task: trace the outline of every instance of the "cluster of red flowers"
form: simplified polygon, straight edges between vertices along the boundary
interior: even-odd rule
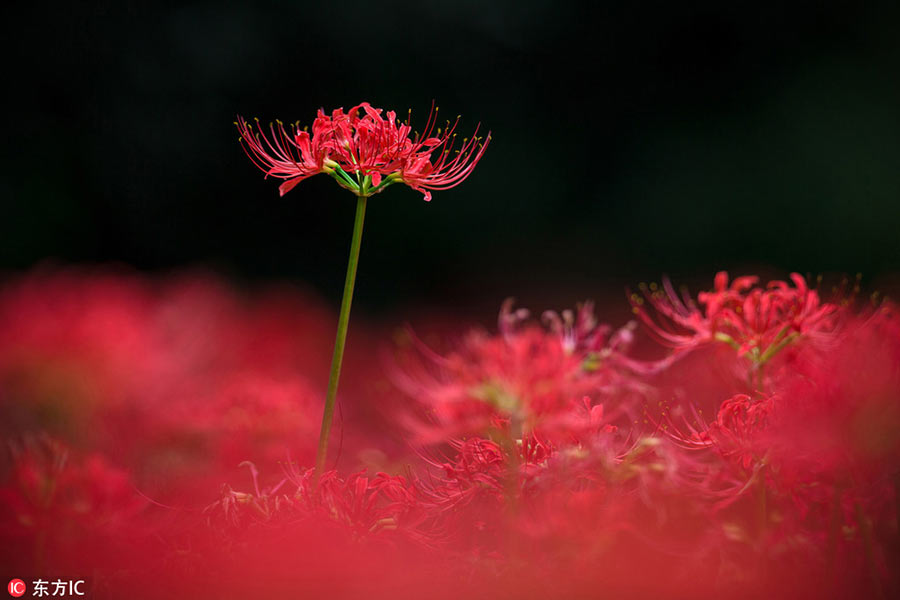
[[[149,596],[199,597],[305,593],[325,597],[484,597],[684,597],[700,593],[746,597],[887,597],[900,591],[896,562],[900,557],[900,322],[895,304],[825,299],[799,275],[761,287],[755,278],[716,276],[713,290],[692,298],[664,282],[630,298],[644,326],[603,326],[590,303],[536,320],[506,304],[495,333],[477,329],[440,351],[411,334],[397,336],[387,365],[370,360],[382,334],[362,327],[348,357],[332,468],[316,478],[312,465],[325,385],[330,314],[306,294],[286,289],[238,295],[207,275],[151,281],[131,274],[39,272],[8,284],[0,294],[0,396],[3,436],[13,450],[2,465],[0,528],[5,566],[40,575],[91,572],[98,597]],[[344,159],[378,168],[391,158],[366,153],[366,135],[386,135],[369,112]],[[309,148],[321,148],[342,135],[339,117],[315,129]],[[656,361],[643,351],[654,337],[668,346]]]
[[[401,182],[422,193],[426,201],[431,200],[431,190],[444,190],[454,187],[468,176],[481,158],[490,141],[490,132],[484,140],[478,136],[478,126],[470,139],[466,138],[457,146],[457,129],[459,117],[452,123],[448,120],[443,127],[438,127],[438,108],[432,108],[421,134],[412,130],[409,117],[406,122],[398,121],[396,111],[388,111],[384,119],[381,108],[374,108],[366,101],[345,111],[336,108],[329,117],[321,108],[312,124],[312,135],[296,123],[287,127],[280,121],[269,125],[269,135],[257,124],[257,132],[251,123],[239,116],[236,124],[247,155],[265,174],[286,180],[279,188],[282,195],[294,188],[300,181],[320,173],[328,173],[343,187],[358,194],[371,195],[380,192],[393,183]]]

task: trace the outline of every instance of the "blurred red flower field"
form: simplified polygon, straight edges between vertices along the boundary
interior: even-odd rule
[[[796,274],[786,283],[717,275],[712,289],[694,297],[663,283],[630,296],[637,322],[606,325],[592,303],[535,318],[507,302],[495,330],[460,326],[436,344],[425,344],[415,332],[431,328],[357,322],[348,351],[328,469],[317,481],[313,471],[335,315],[315,296],[285,285],[241,292],[208,273],[150,277],[123,270],[43,267],[7,282],[0,293],[0,398],[3,414],[2,510],[3,562],[12,578],[90,577],[93,597],[506,597],[686,597],[701,593],[747,597],[887,597],[897,592],[900,425],[900,325],[895,304],[842,294],[827,298]]]

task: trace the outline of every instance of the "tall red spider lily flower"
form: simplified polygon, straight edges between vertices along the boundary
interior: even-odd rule
[[[394,183],[401,182],[422,193],[426,201],[431,200],[431,190],[445,190],[456,186],[469,176],[482,157],[490,141],[490,131],[485,138],[478,136],[479,124],[471,137],[458,141],[459,118],[443,127],[437,127],[439,108],[433,107],[421,133],[414,132],[409,121],[399,121],[394,110],[387,113],[364,102],[347,110],[335,109],[329,117],[321,108],[312,126],[312,135],[296,123],[288,126],[280,121],[269,124],[268,131],[257,121],[255,126],[241,116],[236,123],[244,149],[252,161],[269,176],[286,180],[279,189],[283,196],[301,181],[317,173],[325,173],[335,178],[341,186],[359,195],[372,196]]]
[[[755,366],[763,365],[784,348],[801,338],[821,340],[828,337],[836,327],[839,308],[836,304],[822,302],[817,291],[808,287],[804,278],[796,272],[790,275],[793,285],[784,281],[772,281],[765,287],[760,287],[756,276],[739,277],[730,283],[725,271],[716,274],[713,291],[698,293],[699,306],[684,292],[680,297],[667,278],[661,286],[641,284],[643,295],[631,294],[632,310],[648,327],[651,333],[662,343],[683,352],[707,343],[718,342],[732,346],[740,356],[748,357]],[[656,311],[656,318],[650,314],[647,304]]]
[[[324,470],[336,394],[340,375],[358,260],[367,198],[400,181],[423,193],[426,201],[431,199],[431,190],[445,190],[458,185],[470,174],[483,155],[490,141],[490,132],[484,140],[477,136],[478,126],[473,137],[464,139],[460,147],[456,148],[458,117],[452,126],[448,120],[445,128],[438,127],[438,108],[433,108],[421,134],[412,131],[410,122],[398,122],[395,111],[387,111],[385,120],[381,110],[364,102],[345,112],[338,108],[328,116],[320,109],[313,123],[311,136],[296,123],[286,128],[281,121],[269,125],[269,134],[239,116],[236,123],[244,149],[250,159],[269,176],[286,180],[279,189],[282,196],[305,178],[325,172],[357,196],[357,205],[347,270],[316,460],[316,473],[321,474]]]

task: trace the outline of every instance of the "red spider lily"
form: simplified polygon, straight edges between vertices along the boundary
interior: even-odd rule
[[[778,381],[778,393],[753,397],[740,393],[722,403],[713,422],[706,424],[700,415],[695,413],[693,426],[688,423],[667,430],[673,438],[686,448],[711,448],[746,470],[763,461],[774,466],[786,478],[791,473],[817,474],[826,480],[847,482],[892,468],[900,459],[900,436],[896,433],[900,420],[900,330],[896,323],[895,307],[885,304],[870,317],[848,320],[825,354],[806,349],[796,356],[790,372]]]
[[[456,452],[455,456],[443,462],[435,459],[426,459],[429,464],[440,471],[441,475],[431,478],[428,490],[432,501],[437,508],[444,510],[468,504],[478,499],[491,499],[493,504],[500,503],[509,492],[510,478],[515,476],[516,495],[527,495],[526,490],[555,450],[549,443],[535,436],[527,436],[517,445],[512,457],[509,449],[494,441],[482,438],[472,438],[450,442]]]
[[[502,336],[489,336],[482,332],[472,332],[465,339],[461,348],[445,357],[430,353],[425,360],[414,358],[402,370],[396,369],[394,379],[408,395],[422,403],[437,427],[415,423],[421,442],[429,443],[469,434],[482,434],[497,426],[510,429],[509,434],[516,438],[533,429],[540,419],[565,409],[568,403],[581,400],[590,387],[581,377],[581,360],[565,352],[554,337],[548,336],[538,328],[533,327],[519,333],[512,340]]]
[[[367,477],[364,472],[355,473],[343,480],[334,471],[326,472],[317,483],[313,481],[312,471],[308,470],[294,483],[298,485],[297,495],[303,499],[308,509],[312,509],[322,516],[328,515],[334,520],[344,524],[359,535],[371,535],[383,531],[395,531],[424,543],[429,543],[430,537],[426,531],[429,518],[424,506],[422,494],[413,482],[402,476],[391,476],[380,472],[373,478]]]
[[[888,577],[886,563],[892,541],[877,538],[872,531],[887,531],[896,519],[900,456],[900,336],[895,307],[886,303],[869,316],[846,317],[824,353],[811,346],[799,347],[788,370],[776,381],[777,393],[752,397],[740,393],[722,404],[713,422],[706,424],[698,413],[694,415],[695,424],[667,429],[671,437],[684,447],[724,458],[722,466],[710,460],[705,467],[705,481],[719,485],[708,489],[718,499],[715,513],[733,537],[764,549],[760,558],[774,565],[789,562],[798,569],[811,571],[816,560],[834,569],[840,561],[846,565],[840,577],[842,583],[876,591]],[[869,570],[869,581],[855,579]]]
[[[0,489],[0,503],[3,507],[0,528],[4,538],[14,538],[17,543],[13,546],[4,545],[1,555],[9,566],[33,559],[38,563],[52,564],[59,568],[93,568],[98,559],[111,560],[128,546],[125,540],[134,539],[134,534],[150,529],[136,518],[148,504],[139,495],[127,473],[113,466],[100,454],[81,455],[60,442],[48,437],[26,438],[23,444],[12,444],[13,462],[10,478]],[[15,556],[9,553],[15,547]]]
[[[536,432],[546,436],[578,437],[591,430],[597,430],[622,415],[631,413],[642,388],[629,369],[633,363],[621,353],[627,346],[624,332],[607,339],[605,327],[591,326],[591,333],[579,330],[577,341],[572,333],[548,331],[535,324],[526,323],[527,310],[512,311],[510,303],[505,303],[499,318],[499,334],[491,335],[482,331],[472,331],[454,352],[442,357],[420,344],[421,356],[414,356],[394,372],[394,380],[408,395],[421,403],[433,425],[414,419],[409,425],[418,432],[418,441],[426,444],[462,436],[499,434],[512,440]],[[615,409],[605,414],[597,399],[601,397],[617,397]],[[552,329],[562,322],[549,317]],[[582,323],[594,323],[589,317],[582,316]]]
[[[761,434],[766,430],[770,417],[778,402],[775,397],[763,397],[755,400],[745,394],[738,394],[721,403],[715,421],[707,425],[698,422],[696,428],[687,422],[681,426],[675,425],[666,429],[670,436],[683,447],[690,449],[713,448],[725,458],[733,461],[744,469],[749,470],[761,459],[765,449]]]
[[[750,276],[738,277],[729,286],[727,273],[723,271],[716,275],[713,291],[700,293],[697,297],[703,311],[686,294],[681,299],[668,280],[664,280],[662,288],[642,286],[646,299],[659,315],[658,321],[650,315],[641,297],[635,294],[631,296],[634,311],[661,342],[679,350],[688,350],[702,344],[717,341],[729,344],[742,356],[748,356],[756,365],[764,364],[782,349],[799,338],[821,338],[834,330],[837,305],[821,302],[817,291],[809,289],[804,278],[796,273],[790,274],[794,287],[783,281],[771,281],[765,289],[757,286],[758,278]]]
[[[461,148],[454,150],[458,120],[443,131],[437,127],[437,108],[431,111],[422,136],[417,133],[410,139],[411,127],[409,123],[398,123],[394,111],[389,112],[385,121],[380,111],[363,102],[344,113],[342,109],[334,110],[329,120],[321,109],[313,126],[313,138],[293,125],[289,133],[280,121],[277,128],[270,123],[271,140],[262,132],[253,132],[250,124],[240,117],[236,123],[245,151],[254,163],[268,174],[286,180],[280,189],[282,196],[303,179],[319,172],[325,172],[358,197],[347,269],[316,456],[316,474],[321,475],[325,468],[345,346],[367,202],[368,198],[398,181],[424,193],[426,202],[431,198],[431,189],[450,189],[468,177],[481,157],[490,141],[490,132],[483,142],[475,134],[471,140],[464,139]]]
[[[490,132],[484,140],[477,135],[479,126],[471,138],[465,138],[460,146],[456,146],[458,117],[452,126],[448,120],[445,128],[437,127],[438,108],[431,111],[421,134],[413,132],[410,123],[398,121],[395,111],[388,111],[382,118],[382,110],[364,102],[347,110],[335,109],[329,117],[320,109],[312,127],[312,136],[296,124],[286,127],[281,121],[269,125],[269,135],[257,125],[258,131],[254,131],[253,125],[240,116],[236,122],[246,153],[257,166],[271,176],[286,180],[279,188],[282,196],[305,178],[320,173],[328,173],[343,187],[363,196],[375,195],[397,181],[423,193],[426,201],[431,200],[431,190],[443,190],[453,188],[467,178],[481,158],[490,141]]]
[[[241,465],[249,467],[254,485],[253,492],[238,492],[226,487],[221,499],[204,510],[212,521],[223,518],[232,525],[239,526],[248,520],[289,527],[310,523],[317,525],[330,524],[351,538],[358,540],[393,539],[411,541],[428,546],[434,544],[436,535],[426,496],[416,483],[402,476],[392,476],[382,472],[370,477],[361,471],[344,478],[335,471],[326,471],[315,481],[313,468],[301,471],[291,464],[286,470],[288,476],[278,484],[262,491],[258,483],[258,471],[253,463],[246,462]],[[293,491],[281,491],[287,484],[293,486]]]
[[[561,337],[563,346],[567,352],[587,352],[603,350],[612,329],[607,325],[599,323],[594,314],[593,302],[585,302],[577,307],[576,312],[569,309],[563,310],[561,314],[554,311],[546,311],[542,316],[550,331]],[[515,326],[516,322],[515,313],[501,320],[501,324],[506,327]],[[527,312],[520,316],[527,318]],[[628,340],[622,340],[627,344]]]

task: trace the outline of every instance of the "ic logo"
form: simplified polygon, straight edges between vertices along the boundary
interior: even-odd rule
[[[10,596],[18,598],[24,595],[26,590],[26,585],[24,581],[20,579],[12,579],[8,585],[8,591]]]

